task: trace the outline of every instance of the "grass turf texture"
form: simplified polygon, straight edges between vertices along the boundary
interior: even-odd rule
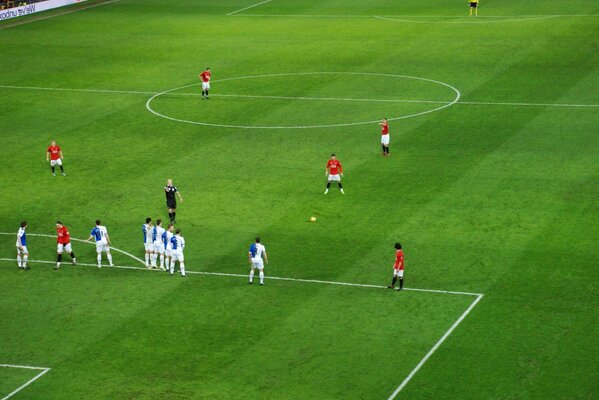
[[[28,219],[30,233],[51,233],[59,217],[77,238],[86,238],[96,218],[103,219],[117,247],[142,256],[140,225],[146,216],[167,218],[161,186],[171,176],[186,200],[179,204],[178,220],[188,243],[186,265],[189,270],[245,273],[247,247],[256,233],[263,237],[272,259],[266,274],[380,284],[388,283],[393,242],[400,240],[406,249],[407,286],[485,292],[485,298],[400,393],[400,399],[500,399],[592,398],[597,395],[597,249],[597,109],[458,104],[436,113],[392,123],[391,158],[380,157],[377,126],[300,130],[247,130],[201,127],[159,119],[144,108],[149,95],[2,89],[0,128],[6,149],[1,194],[0,224],[2,232],[16,232],[19,220]],[[227,18],[226,14],[251,4],[237,1],[179,1],[173,8],[161,1],[124,1],[1,30],[3,85],[144,91],[152,93],[197,83],[196,75],[208,65],[214,74],[213,99],[204,102],[197,96],[163,96],[155,101],[156,109],[178,118],[241,125],[304,125],[360,121],[403,115],[432,107],[421,103],[388,103],[234,98],[223,94],[449,101],[453,93],[438,86],[398,79],[351,79],[344,75],[303,79],[296,77],[217,82],[222,78],[295,72],[365,72],[417,76],[445,82],[461,90],[463,101],[583,104],[599,104],[598,17],[570,17],[483,24],[421,24],[377,20],[368,16],[425,15],[417,21],[465,21],[466,6],[447,1],[305,1],[277,0]],[[250,287],[241,279],[193,276],[186,281],[148,272],[64,268],[59,274],[39,264],[26,274],[3,261],[0,342],[0,362],[51,367],[51,371],[14,398],[42,399],[57,398],[386,398],[472,300],[468,298],[267,281],[266,288]],[[599,7],[585,2],[536,1],[534,5],[511,1],[481,3],[480,16],[599,14]],[[345,194],[322,195],[325,159],[334,150],[345,167]],[[45,148],[54,136],[64,149],[67,178],[51,177],[44,161]],[[29,238],[32,259],[54,260],[52,239]],[[32,377],[1,369],[0,389],[8,392]],[[346,15],[359,17],[335,18],[249,17],[242,14]],[[93,246],[73,243],[80,262],[95,263]],[[0,257],[14,257],[13,236],[0,236]],[[117,264],[136,265],[133,260],[115,253]]]

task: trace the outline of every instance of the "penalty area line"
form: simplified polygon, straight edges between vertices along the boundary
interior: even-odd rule
[[[259,6],[263,4],[271,2],[273,0],[266,0],[249,6],[226,14],[227,16],[231,16],[246,10]]]
[[[483,294],[477,293],[431,289],[413,288],[405,288],[402,290],[409,291],[468,296],[476,297],[470,305],[443,335],[411,371],[408,375],[389,397],[388,400],[394,400],[397,396],[435,352],[468,315],[484,296]],[[386,289],[386,286],[369,284],[363,284],[321,280],[295,278],[267,276],[265,280],[275,280],[296,282],[333,285],[355,287]],[[248,274],[222,273],[218,272],[196,271],[189,271],[188,269],[187,274],[218,276],[231,277],[247,278]],[[109,267],[110,268],[126,269],[162,272],[162,270],[156,269],[148,269],[144,267],[120,266]],[[36,260],[28,260],[32,263],[55,264],[51,261]],[[0,258],[0,261],[7,261],[14,262],[17,260],[10,258]],[[83,264],[78,263],[77,265],[92,266],[97,266],[94,264]]]
[[[48,372],[52,368],[42,367],[26,366],[7,364],[0,364],[0,367],[14,368],[21,369],[41,370],[42,371],[25,383],[1,399],[0,400],[6,400],[12,397],[31,384]]]

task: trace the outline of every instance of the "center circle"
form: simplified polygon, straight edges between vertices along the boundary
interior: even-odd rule
[[[388,116],[388,121],[395,121],[419,116],[442,110],[458,102],[461,95],[460,91],[447,83],[431,79],[413,76],[379,73],[353,72],[300,72],[296,73],[284,73],[244,76],[227,78],[211,81],[215,83],[268,78],[293,77],[340,76],[346,75],[356,79],[378,77],[409,80],[415,82],[430,83],[451,90],[454,96],[452,100],[409,100],[387,99],[342,98],[322,97],[241,95],[217,94],[213,96],[265,99],[306,100],[312,101],[394,103],[431,104],[435,107],[426,110],[399,116]],[[300,129],[346,127],[378,123],[381,119],[355,122],[302,125],[243,125],[222,123],[216,123],[186,119],[174,117],[157,111],[152,107],[152,103],[158,98],[169,95],[188,96],[199,96],[199,93],[175,93],[181,90],[200,85],[199,83],[182,86],[156,93],[147,100],[146,109],[156,116],[177,122],[206,126],[227,128],[250,129]]]

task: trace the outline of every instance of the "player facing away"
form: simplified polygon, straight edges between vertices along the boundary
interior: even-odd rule
[[[57,263],[54,269],[57,270],[61,268],[62,254],[65,250],[70,256],[72,260],[72,264],[76,266],[76,258],[71,246],[70,239],[70,234],[67,227],[62,224],[60,220],[56,222],[57,236]]]
[[[172,245],[171,240],[174,235],[173,233],[174,229],[174,226],[171,222],[167,227],[167,228],[163,235],[163,238],[165,250],[165,267],[167,271],[170,271],[170,268],[172,256]]]
[[[326,188],[324,194],[328,194],[330,186],[333,181],[337,182],[340,191],[343,195],[344,193],[343,187],[341,181],[341,177],[343,177],[343,171],[341,163],[336,159],[336,154],[331,154],[330,158],[326,165],[325,176],[327,176],[327,181]]]
[[[61,171],[62,176],[66,176],[62,163],[63,155],[61,148],[57,145],[55,141],[53,140],[50,145],[47,149],[46,157],[46,161],[50,163],[52,174],[54,176],[56,176],[55,170],[55,166],[58,165]]]
[[[95,227],[91,231],[90,235],[86,242],[88,242],[93,239],[95,239],[96,248],[97,256],[97,267],[101,269],[102,252],[106,252],[106,255],[109,262],[109,266],[114,267],[112,257],[110,251],[110,239],[106,227],[101,225],[101,221],[99,219],[95,221]]]
[[[403,289],[404,263],[404,254],[400,243],[395,243],[394,247],[396,248],[395,255],[395,262],[393,268],[393,276],[391,285],[388,286],[389,290],[395,288],[396,281],[399,277],[399,288],[397,288],[398,291]]]
[[[159,268],[164,271],[165,270],[164,263],[164,257],[165,245],[164,241],[165,230],[162,226],[162,220],[157,218],[156,224],[152,230],[152,239],[154,247],[152,255],[151,264],[151,268],[157,268],[157,258],[160,257],[160,264]]]
[[[150,269],[151,267],[150,262],[151,256],[153,252],[154,247],[151,234],[152,228],[152,220],[149,216],[145,222],[142,226],[142,230],[143,238],[145,253],[145,264],[146,268]]]
[[[185,246],[185,242],[184,238],[180,234],[181,230],[177,229],[174,236],[171,239],[171,248],[172,246],[171,255],[170,274],[173,275],[175,267],[175,262],[179,260],[179,264],[181,275],[185,277],[186,275],[184,263],[184,258],[183,251]]]
[[[474,10],[475,16],[478,16],[478,8],[479,0],[469,0],[469,16],[472,16]]]
[[[387,118],[383,118],[383,119],[379,124],[381,127],[381,141],[382,149],[383,153],[381,154],[384,156],[389,156],[389,141],[390,143],[389,127],[388,123]]]
[[[209,94],[210,84],[211,74],[210,69],[209,67],[199,75],[200,80],[201,78],[202,92],[202,98],[205,99],[209,99]]]
[[[173,183],[171,179],[167,179],[167,184],[164,189],[166,196],[166,203],[169,215],[170,223],[176,223],[176,207],[177,207],[175,194],[177,195],[182,203],[183,201],[182,197],[176,186],[173,186]]]
[[[29,255],[27,248],[26,238],[26,234],[27,222],[23,220],[20,224],[20,227],[17,234],[16,248],[17,254],[17,264],[19,269],[28,270],[27,262]]]
[[[261,239],[257,236],[254,243],[252,243],[249,249],[248,256],[251,268],[249,275],[249,284],[253,284],[254,273],[257,268],[259,272],[260,285],[264,285],[264,262],[268,263],[268,258],[265,246],[260,243]]]

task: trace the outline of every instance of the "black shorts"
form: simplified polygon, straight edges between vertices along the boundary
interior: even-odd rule
[[[166,203],[167,208],[172,209],[176,209],[176,200],[167,200]]]
[[[478,7],[478,3],[474,2],[470,2],[470,7],[472,8],[476,8]]]

